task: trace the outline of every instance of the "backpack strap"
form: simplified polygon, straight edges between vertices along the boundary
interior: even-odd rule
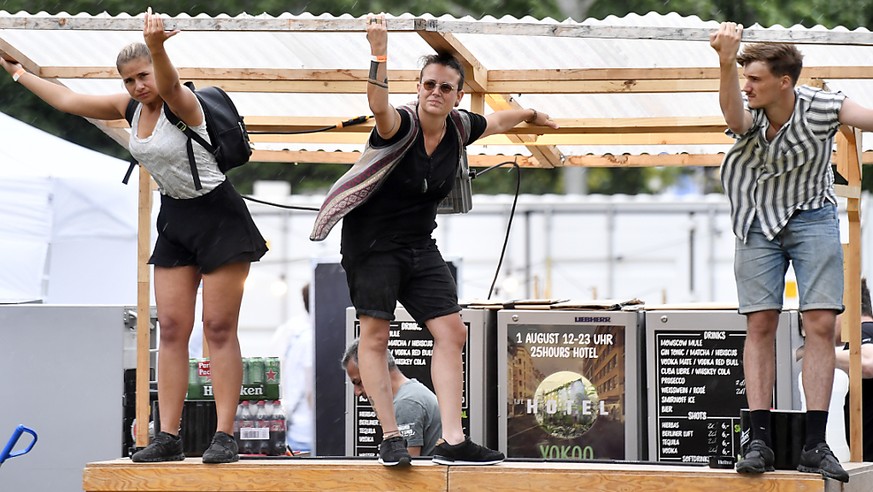
[[[127,120],[128,124],[132,126],[132,121],[139,103],[139,102],[132,98],[128,102],[125,112],[125,119]],[[131,175],[135,167],[138,163],[132,158],[129,166],[122,181],[124,184],[128,184]],[[134,131],[133,129],[130,131]]]
[[[465,177],[469,172],[466,154],[466,147],[472,125],[469,114],[454,109],[449,113],[457,129],[457,134],[459,142],[459,160],[458,177]]]
[[[186,148],[191,172],[196,190],[202,189],[202,187],[196,166],[196,162],[194,157],[192,140],[196,141],[205,149],[214,155],[216,154],[216,149],[208,141],[198,134],[176,116],[170,109],[166,103],[164,103],[163,110],[168,121],[187,136]],[[206,117],[205,108],[203,104],[199,99],[195,91],[195,95],[200,103],[204,116],[204,122]],[[194,84],[189,81],[184,84],[194,93]]]
[[[139,102],[132,98],[128,102],[125,112],[125,118],[130,126],[132,122],[136,110],[139,104]]]

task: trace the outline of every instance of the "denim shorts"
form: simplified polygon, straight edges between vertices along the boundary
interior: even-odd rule
[[[351,299],[358,316],[365,315],[381,319],[394,320],[394,310],[398,301],[403,305],[416,322],[423,323],[428,320],[460,311],[455,280],[435,244],[422,248],[401,248],[388,251],[376,251],[357,258],[343,258],[342,265],[345,270]]]
[[[737,239],[734,266],[739,304],[739,313],[744,314],[766,310],[782,310],[786,270],[790,261],[794,268],[799,292],[799,307],[801,311],[825,309],[843,312],[843,259],[837,209],[832,203],[818,209],[797,211],[778,235],[771,242],[763,233],[758,220],[754,219],[747,236],[747,244]]]

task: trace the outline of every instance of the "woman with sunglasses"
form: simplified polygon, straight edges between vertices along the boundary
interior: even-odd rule
[[[410,457],[395,418],[386,354],[390,322],[398,299],[419,324],[424,324],[433,336],[432,379],[438,399],[442,424],[442,441],[434,451],[433,462],[449,465],[483,465],[501,462],[505,455],[474,443],[464,434],[461,423],[462,397],[462,351],[468,334],[460,316],[455,282],[432,237],[438,205],[451,191],[464,147],[480,138],[507,131],[522,122],[558,128],[547,114],[530,109],[500,111],[484,116],[456,109],[463,97],[464,71],[458,60],[447,54],[426,55],[418,84],[416,104],[396,108],[389,104],[387,72],[387,33],[384,15],[367,18],[367,31],[372,57],[367,93],[376,124],[361,160],[383,158],[380,152],[395,161],[392,168],[366,200],[343,217],[341,251],[352,301],[360,321],[359,366],[361,378],[382,427],[383,439],[379,452],[379,461],[385,466],[410,465]],[[316,224],[316,230],[328,204],[327,199]],[[313,239],[323,238],[314,232]]]

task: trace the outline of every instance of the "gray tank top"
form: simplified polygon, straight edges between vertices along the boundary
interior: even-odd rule
[[[170,123],[162,110],[151,136],[144,138],[138,138],[137,131],[142,107],[141,103],[136,109],[131,125],[132,130],[129,142],[129,150],[134,158],[143,165],[155,180],[161,193],[177,199],[188,199],[204,195],[221,184],[226,178],[219,168],[214,156],[194,141],[193,146],[194,156],[202,187],[199,191],[195,189],[186,149],[187,136]],[[209,142],[209,138],[205,121],[197,127],[190,127]]]

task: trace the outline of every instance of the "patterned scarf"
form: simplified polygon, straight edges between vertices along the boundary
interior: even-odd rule
[[[411,147],[420,129],[420,123],[417,111],[417,104],[413,103],[400,106],[396,109],[410,113],[411,129],[402,139],[388,146],[375,148],[370,146],[369,138],[360,158],[356,162],[330,189],[316,217],[310,237],[312,241],[323,241],[332,229],[343,217],[362,204],[380,187],[388,175]],[[459,145],[462,158],[465,153],[465,146],[471,123],[468,115],[453,109],[450,115],[458,129]]]

